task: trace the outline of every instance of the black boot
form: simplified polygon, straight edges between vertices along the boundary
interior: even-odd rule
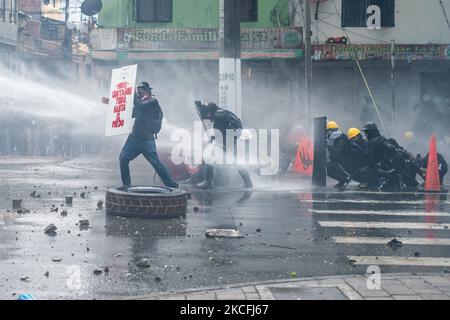
[[[207,165],[205,175],[205,180],[197,185],[198,188],[205,189],[212,189],[213,173],[213,167],[209,165]]]
[[[242,169],[238,171],[243,180],[245,188],[246,188],[250,189],[254,187],[253,186],[249,173],[244,169]]]

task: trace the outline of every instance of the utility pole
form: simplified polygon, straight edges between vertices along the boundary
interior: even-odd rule
[[[311,106],[312,88],[312,74],[311,43],[311,11],[310,0],[305,0],[305,15],[304,28],[305,50],[304,54],[305,58],[305,108],[306,122],[307,124],[311,123],[312,110]]]
[[[396,101],[396,92],[395,65],[395,40],[391,40],[391,75],[392,95],[392,123],[395,123],[396,117],[396,105],[395,107]]]
[[[72,53],[72,30],[68,28],[68,26],[70,15],[70,0],[65,0],[65,25],[64,46],[64,51],[67,58],[70,58]]]
[[[230,110],[238,116],[242,116],[241,78],[241,54],[240,31],[240,6],[241,0],[220,0],[220,26],[219,30],[220,48],[219,73],[219,106],[224,109]]]

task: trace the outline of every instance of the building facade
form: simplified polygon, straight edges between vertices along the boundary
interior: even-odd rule
[[[91,32],[90,53],[93,63],[93,71],[105,87],[109,82],[112,68],[122,65],[135,63],[139,65],[138,78],[149,80],[163,104],[168,105],[168,117],[177,121],[195,119],[193,100],[218,101],[219,43],[219,1],[200,0],[130,1],[111,0],[103,3],[103,7],[98,16],[99,27]],[[289,0],[243,0],[241,8],[241,33],[243,84],[243,118],[246,125],[258,127],[262,123],[269,127],[279,126],[279,119],[266,116],[273,113],[274,108],[281,109],[282,122],[289,118],[298,102],[298,87],[301,61],[303,56],[303,32],[301,27],[292,27],[290,21]]]
[[[450,27],[449,23],[450,1],[396,0],[328,0],[312,5],[312,17],[313,101],[314,115],[326,115],[339,121],[346,127],[360,125],[359,119],[365,99],[369,94],[356,61],[357,58],[377,104],[382,111],[385,122],[395,131],[396,124],[401,123],[403,132],[414,128],[403,123],[414,123],[415,119],[413,107],[428,95],[442,109],[443,113],[450,113]],[[303,26],[304,0],[293,0],[290,7],[294,14],[294,25]],[[378,6],[375,11],[370,6]]]

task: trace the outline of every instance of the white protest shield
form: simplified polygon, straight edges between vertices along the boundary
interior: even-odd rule
[[[132,65],[119,68],[113,69],[112,74],[110,96],[106,120],[106,125],[105,136],[112,136],[116,135],[129,134],[132,129],[132,120],[133,102],[134,98],[137,69],[137,65]]]

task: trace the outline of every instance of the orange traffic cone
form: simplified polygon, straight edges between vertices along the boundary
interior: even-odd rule
[[[428,158],[426,177],[425,186],[425,192],[437,192],[441,191],[441,186],[439,173],[438,166],[438,161],[436,143],[436,135],[432,135],[430,142],[430,148]]]

